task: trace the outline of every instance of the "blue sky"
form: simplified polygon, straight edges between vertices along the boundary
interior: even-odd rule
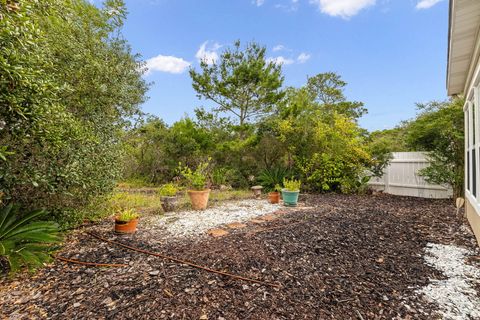
[[[198,68],[198,58],[215,59],[224,47],[231,45],[237,38],[244,42],[255,41],[267,47],[269,57],[283,63],[286,86],[300,86],[304,84],[307,76],[329,71],[338,72],[348,84],[346,92],[348,99],[362,101],[370,112],[359,121],[361,125],[370,130],[389,128],[415,115],[415,102],[446,99],[445,79],[447,52],[448,0],[203,0],[125,0],[129,14],[124,29],[124,35],[130,42],[134,51],[140,53],[148,62],[150,70],[145,79],[155,82],[148,94],[151,98],[143,106],[144,111],[158,116],[171,123],[192,112],[196,106],[211,106],[208,102],[197,100],[188,73],[188,67]]]

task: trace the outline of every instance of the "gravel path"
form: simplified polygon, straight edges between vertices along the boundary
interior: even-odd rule
[[[271,204],[264,200],[259,200],[249,199],[247,200],[235,201],[227,202],[219,206],[213,207],[203,211],[187,211],[170,213],[160,216],[150,217],[144,224],[145,227],[153,230],[158,229],[166,230],[171,237],[189,237],[198,235],[204,233],[208,230],[224,224],[235,222],[242,222],[259,216],[268,214],[279,210],[281,206],[277,204]]]

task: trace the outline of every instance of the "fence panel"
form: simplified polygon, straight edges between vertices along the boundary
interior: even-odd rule
[[[428,166],[428,161],[425,152],[395,152],[389,165],[385,170],[383,177],[379,178],[372,178],[368,184],[375,190],[396,195],[421,197],[424,198],[448,198],[452,197],[453,193],[451,188],[447,188],[443,186],[430,184],[426,182],[424,178],[419,175],[418,171]]]

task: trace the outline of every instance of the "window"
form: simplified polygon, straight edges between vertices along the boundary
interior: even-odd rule
[[[480,192],[480,165],[479,161],[480,155],[480,145],[479,126],[480,122],[479,105],[479,88],[474,88],[472,98],[467,101],[465,111],[465,144],[466,148],[465,152],[466,164],[466,181],[465,179],[466,191],[475,198],[477,198],[477,193]]]

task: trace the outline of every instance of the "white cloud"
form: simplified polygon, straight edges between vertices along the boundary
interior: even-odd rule
[[[443,0],[419,0],[416,6],[416,9],[426,9],[430,8]]]
[[[264,4],[265,0],[254,0],[251,2],[257,6],[262,6]]]
[[[272,52],[282,51],[280,50],[285,50],[286,48],[285,46],[280,44],[281,45],[278,45],[274,46],[272,50],[274,51]]]
[[[205,41],[200,47],[197,52],[195,56],[198,60],[199,62],[204,61],[209,64],[215,63],[218,59],[219,57],[217,52],[220,47],[221,49],[221,45],[215,42],[212,46],[208,47],[207,48],[208,44],[209,41]]]
[[[170,56],[159,55],[151,58],[146,61],[146,66],[148,69],[147,74],[152,73],[150,72],[157,71],[178,74],[183,73],[190,65],[190,63],[181,58]]]
[[[295,61],[292,59],[286,58],[282,56],[277,56],[279,57],[273,57],[267,58],[267,62],[272,62],[278,65],[289,65],[294,63]]]
[[[321,12],[333,16],[343,17],[341,18],[347,19],[359,13],[363,9],[370,6],[375,5],[376,0],[310,0],[311,4],[317,5]],[[422,0],[427,1],[429,0]]]
[[[297,62],[300,63],[304,63],[308,61],[311,57],[311,55],[303,52],[297,57]]]

